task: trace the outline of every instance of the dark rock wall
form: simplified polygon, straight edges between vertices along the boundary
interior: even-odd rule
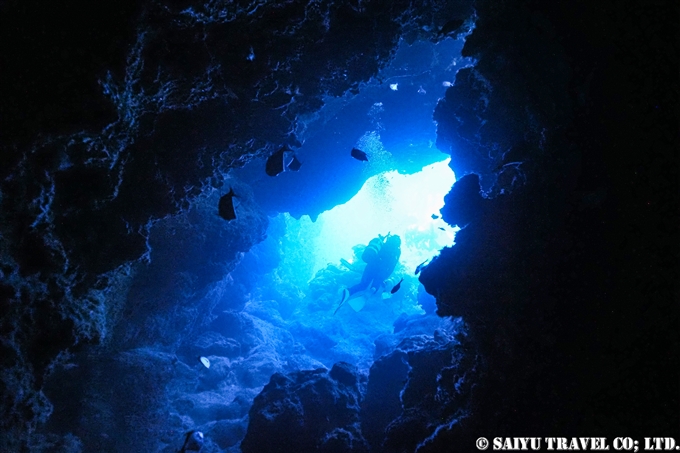
[[[677,334],[677,240],[677,167],[670,147],[677,116],[677,76],[669,71],[677,65],[676,30],[665,17],[677,17],[677,8],[644,3],[625,8],[613,3],[480,2],[476,4],[479,20],[462,53],[478,57],[475,67],[461,71],[434,114],[439,123],[439,146],[451,148],[453,169],[459,177],[468,171],[480,174],[459,179],[448,197],[442,217],[452,224],[467,225],[456,237],[456,243],[423,271],[421,280],[429,292],[436,295],[439,315],[463,316],[485,364],[470,404],[471,416],[465,428],[446,431],[424,451],[441,451],[454,445],[464,452],[478,436],[558,433],[568,437],[591,431],[612,437],[624,432],[634,436],[673,431],[678,427]]]
[[[440,331],[435,331],[434,336],[426,335],[415,336],[404,339],[393,352],[378,359],[371,368],[364,402],[362,406],[362,427],[373,452],[388,452],[413,451],[432,441],[440,430],[449,430],[468,416],[467,400],[476,377],[475,356],[467,347],[467,340],[463,334],[454,339]]]

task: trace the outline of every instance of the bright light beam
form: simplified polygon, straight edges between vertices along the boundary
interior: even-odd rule
[[[455,181],[455,176],[449,166],[448,159],[425,167],[420,172],[410,175],[402,175],[395,171],[386,172],[369,178],[357,195],[347,202],[321,214],[315,224],[305,222],[303,229],[309,229],[309,239],[314,248],[314,273],[329,263],[339,263],[340,258],[352,260],[352,247],[358,244],[365,244],[379,234],[385,235],[389,232],[400,235],[402,239],[401,263],[412,270],[422,262],[436,255],[440,249],[453,244],[456,231],[440,219],[433,219],[432,214],[438,215],[444,204],[443,199]]]

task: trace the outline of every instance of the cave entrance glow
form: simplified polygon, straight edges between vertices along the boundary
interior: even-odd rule
[[[288,294],[297,294],[289,306],[285,295],[278,296],[283,319],[279,321],[287,326],[295,341],[304,347],[307,362],[316,361],[329,368],[337,361],[347,361],[366,371],[376,357],[393,347],[406,335],[430,334],[437,328],[449,328],[450,321],[435,316],[435,298],[425,292],[414,271],[419,264],[437,255],[442,248],[453,245],[456,231],[439,218],[439,212],[455,180],[447,159],[424,167],[421,171],[408,175],[388,171],[369,178],[355,196],[347,202],[321,214],[315,223],[306,215],[299,220],[282,213],[279,224],[285,223],[285,235],[276,239],[280,260],[270,284]],[[354,247],[364,245],[379,234],[385,235],[389,232],[402,237],[402,254],[393,275],[398,279],[403,277],[401,289],[393,294],[388,291],[371,296],[359,311],[350,304],[339,305],[342,289],[359,283],[364,264],[355,254]]]
[[[338,263],[341,258],[351,262],[353,257],[352,247],[358,244],[365,244],[379,234],[398,234],[402,239],[401,265],[412,271],[422,262],[434,256],[444,247],[453,245],[456,230],[447,225],[441,218],[435,218],[444,204],[444,196],[449,192],[456,178],[448,165],[448,159],[427,166],[415,174],[405,175],[392,170],[369,178],[358,193],[349,201],[321,214],[314,224],[305,216],[299,221],[287,216],[287,225],[299,231],[298,237],[307,237],[306,247],[313,249],[313,262],[306,266],[310,278],[329,263]]]

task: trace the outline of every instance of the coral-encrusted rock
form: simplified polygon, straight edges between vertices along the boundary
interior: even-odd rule
[[[238,443],[244,434],[245,430],[245,423],[241,420],[221,420],[208,424],[209,428],[205,434],[211,441],[216,443],[221,448],[225,449],[233,446]]]
[[[361,395],[360,389],[366,378],[358,373],[354,366],[344,363],[338,363],[330,372],[322,368],[316,370],[295,372],[287,375],[276,373],[255,400],[249,416],[250,421],[246,435],[241,445],[243,453],[266,452],[368,452],[368,446],[361,433],[359,418]]]
[[[226,338],[222,335],[213,331],[207,331],[199,336],[194,343],[195,348],[204,356],[214,355],[233,358],[238,356],[241,350],[241,344],[236,340],[232,338]]]
[[[481,196],[480,178],[478,174],[471,173],[456,181],[451,190],[445,197],[445,206],[442,210],[442,219],[451,225],[456,225],[462,228],[480,217],[486,207],[486,200]]]
[[[335,364],[329,373],[330,377],[339,383],[349,387],[358,385],[358,377],[355,367],[345,362],[340,362]]]
[[[441,332],[436,332],[435,336],[419,335],[404,339],[394,352],[382,357],[371,367],[366,395],[362,407],[362,429],[374,452],[388,452],[415,451],[418,446],[426,443],[440,428],[448,428],[456,424],[465,415],[473,368],[472,357],[463,353],[460,343]]]
[[[406,382],[410,367],[407,361],[407,356],[402,350],[396,350],[390,354],[382,357],[373,364],[370,371],[368,386],[363,405],[362,420],[362,426],[366,439],[373,448],[377,449],[381,444],[384,438],[384,430],[391,422],[401,414],[402,408],[400,397],[400,393]]]

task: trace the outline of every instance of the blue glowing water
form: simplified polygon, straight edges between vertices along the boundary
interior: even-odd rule
[[[428,333],[448,322],[431,313],[427,315],[419,301],[423,291],[414,271],[417,265],[434,256],[444,247],[453,245],[456,230],[450,227],[439,218],[435,219],[444,203],[443,199],[456,179],[446,159],[424,167],[422,171],[406,175],[391,170],[369,178],[358,193],[347,202],[321,214],[315,223],[306,215],[297,220],[285,213],[270,223],[277,229],[284,223],[286,232],[280,239],[273,239],[276,234],[274,230],[266,242],[275,241],[281,260],[271,274],[257,284],[264,292],[267,286],[277,288],[281,317],[280,323],[292,333],[295,341],[303,345],[309,358],[329,367],[340,359],[365,369],[370,366],[381,344],[394,346],[406,332],[395,334],[395,321],[414,324],[409,333]],[[399,291],[391,295],[388,288],[369,299],[362,310],[356,311],[346,304],[333,314],[340,302],[342,289],[359,282],[363,263],[354,254],[353,247],[365,245],[373,238],[387,233],[398,234],[402,239],[402,255],[393,275],[395,280],[404,279]],[[359,269],[352,271],[341,263],[342,258]],[[283,294],[298,293],[294,299]]]
[[[439,210],[444,206],[444,197],[455,181],[455,176],[448,165],[449,158],[424,167],[422,171],[411,175],[404,175],[394,171],[385,172],[368,179],[357,195],[347,202],[321,214],[314,224],[305,216],[299,221],[287,216],[287,223],[300,222],[301,232],[308,238],[307,247],[313,244],[313,263],[312,272],[315,273],[329,263],[338,263],[341,257],[351,262],[353,257],[352,247],[358,244],[365,244],[378,235],[397,234],[402,238],[401,264],[409,269],[415,269],[417,265],[434,256],[444,247],[453,245],[455,231],[439,218],[433,219],[432,214],[439,216]]]

